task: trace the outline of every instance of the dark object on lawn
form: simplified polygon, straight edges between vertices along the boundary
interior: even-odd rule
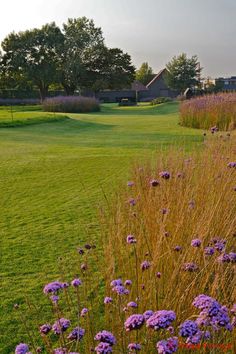
[[[164,103],[172,101],[172,99],[168,97],[159,97],[155,98],[155,99],[151,101],[151,105],[155,105]]]
[[[137,102],[129,100],[128,98],[124,98],[119,102],[119,106],[136,106],[137,104]]]

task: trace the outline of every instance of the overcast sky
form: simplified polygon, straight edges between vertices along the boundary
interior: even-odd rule
[[[102,28],[106,42],[109,47],[119,47],[130,54],[136,67],[146,60],[156,72],[165,66],[172,56],[185,52],[189,55],[197,54],[204,69],[203,74],[212,77],[236,75],[236,0],[0,0],[0,42],[11,31],[18,31],[40,26],[48,22],[54,21],[59,25],[66,21],[68,17],[79,17],[84,16],[94,19],[96,25]]]

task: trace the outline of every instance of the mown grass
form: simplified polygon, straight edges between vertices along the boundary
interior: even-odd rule
[[[57,260],[60,255],[69,259],[78,245],[95,241],[99,250],[101,243],[97,215],[98,206],[105,203],[106,198],[111,201],[110,195],[116,191],[119,181],[126,179],[129,173],[131,161],[141,161],[156,155],[156,150],[165,149],[171,146],[183,146],[190,151],[197,143],[200,147],[203,138],[201,131],[178,126],[178,104],[172,103],[154,107],[148,106],[120,108],[115,105],[104,105],[101,112],[81,115],[72,114],[68,115],[69,119],[63,119],[52,123],[47,121],[32,125],[24,125],[25,119],[45,117],[38,107],[14,107],[14,118],[23,123],[17,127],[0,129],[0,188],[1,192],[0,205],[1,273],[1,308],[0,325],[1,329],[0,346],[1,353],[10,354],[15,344],[25,339],[25,331],[13,311],[13,303],[22,303],[26,296],[40,303],[43,283],[56,278],[59,272]],[[9,109],[0,108],[0,121],[12,121]],[[99,272],[99,261],[95,265]],[[103,277],[98,273],[98,277]]]

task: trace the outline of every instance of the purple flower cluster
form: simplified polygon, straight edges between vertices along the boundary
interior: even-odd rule
[[[141,345],[137,343],[131,343],[128,345],[128,349],[130,353],[131,352],[136,351],[134,352],[141,350]]]
[[[198,331],[199,329],[197,323],[195,321],[187,320],[185,322],[180,325],[179,334],[180,336],[185,337],[191,337],[195,335]]]
[[[193,272],[198,270],[198,268],[197,264],[193,263],[195,262],[190,262],[188,263],[184,263],[182,267],[182,268],[184,271]]]
[[[118,285],[114,287],[113,286],[112,291],[113,291],[117,293],[117,294],[121,296],[122,295],[127,295],[129,294],[129,290],[127,289],[122,285]]]
[[[61,318],[55,322],[52,327],[53,332],[58,335],[67,330],[67,329],[70,325],[70,321],[69,320],[64,318]]]
[[[141,314],[134,314],[127,318],[124,325],[127,332],[128,331],[135,330],[141,328],[144,323],[144,316]]]
[[[107,304],[112,303],[113,299],[110,297],[105,297],[104,300],[104,304]]]
[[[49,283],[44,287],[43,292],[46,294],[54,293],[54,294],[58,292],[60,290],[64,288],[65,288],[65,283],[59,282],[60,281],[56,281]]]
[[[103,331],[98,332],[94,338],[97,341],[103,342],[107,343],[112,346],[116,343],[116,340],[114,336],[111,332],[105,330],[101,330]]]
[[[16,346],[15,350],[15,354],[30,354],[29,352],[29,348],[27,344],[23,343],[20,343],[20,344]]]
[[[146,322],[151,316],[152,316],[154,312],[152,310],[148,310],[143,313],[143,315]]]
[[[132,181],[128,181],[127,184],[128,187],[130,187],[134,186],[135,183]]]
[[[161,354],[171,354],[176,352],[178,348],[178,338],[176,337],[171,337],[166,340],[162,340],[158,342],[157,341],[156,348],[158,353]]]
[[[40,333],[44,334],[48,334],[50,332],[51,328],[52,328],[50,324],[42,324],[44,325],[40,326]]]
[[[176,319],[176,315],[174,311],[162,310],[158,310],[160,311],[154,312],[154,314],[146,321],[147,327],[151,328],[155,330],[166,328]]]
[[[74,328],[70,334],[69,334],[67,338],[70,340],[74,340],[79,341],[83,338],[85,334],[85,330],[84,329],[80,327],[75,327],[77,328]]]
[[[151,264],[149,261],[146,260],[142,262],[141,265],[141,269],[142,271],[146,270],[150,268]]]
[[[85,315],[90,311],[86,308],[83,308],[81,311],[80,315],[81,317],[85,317]]]
[[[236,168],[236,162],[229,162],[228,165],[229,168]]]
[[[161,171],[159,174],[160,177],[167,180],[168,179],[170,178],[170,173],[167,171]]]
[[[208,256],[212,256],[214,254],[215,250],[213,247],[208,246],[208,248],[207,246],[204,250],[204,254]]]
[[[150,181],[150,184],[152,187],[156,187],[160,185],[158,184],[160,184],[158,180],[154,179]]]
[[[200,247],[202,242],[201,241],[200,239],[193,239],[191,242],[191,246],[196,247]]]
[[[136,204],[136,200],[134,198],[130,198],[128,201],[128,202],[131,206],[135,206]]]
[[[135,235],[128,235],[126,240],[128,244],[133,244],[137,242],[134,236]]]
[[[232,252],[228,253],[230,254],[224,253],[222,253],[217,259],[218,262],[221,263],[236,263],[236,253]]]
[[[104,342],[100,342],[98,345],[98,346],[95,347],[95,350],[97,354],[107,354],[112,353],[112,348],[109,344],[109,343]]]
[[[78,278],[74,278],[76,279],[72,280],[71,284],[73,287],[77,287],[81,285],[82,283],[82,281]]]

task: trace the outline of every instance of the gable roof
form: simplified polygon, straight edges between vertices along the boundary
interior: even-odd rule
[[[158,74],[145,86],[148,88],[157,80],[161,77],[163,73],[167,71],[167,69],[165,68],[161,70],[158,72]]]
[[[141,83],[140,81],[136,80],[132,83],[131,88],[132,90],[143,91],[147,90],[146,86]]]

